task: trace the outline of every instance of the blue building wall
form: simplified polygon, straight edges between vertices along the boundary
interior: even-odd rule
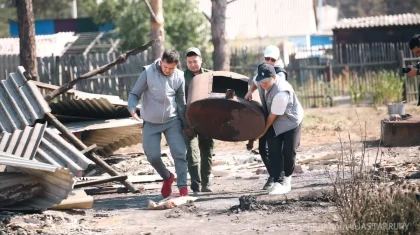
[[[10,37],[18,37],[19,33],[18,28],[18,24],[14,22],[9,22],[9,29]]]
[[[288,39],[289,41],[294,43],[295,45],[299,47],[308,46],[307,43],[307,37],[305,36],[292,36],[294,37],[289,37]]]
[[[82,32],[107,32],[112,30],[116,28],[114,24],[109,24],[101,26],[94,24],[92,18],[80,18],[76,19],[64,19],[66,20],[61,19],[59,24],[55,25],[55,20],[35,20],[35,35],[49,35],[65,31],[63,27],[73,24],[81,27],[74,27],[77,34],[79,29],[81,33]],[[19,35],[17,22],[9,21],[9,27],[10,37],[18,37]]]
[[[333,36],[331,35],[312,35],[309,37],[309,41],[310,45],[308,45],[307,37],[305,36],[299,36],[289,37],[288,39],[289,41],[294,43],[297,47],[313,46],[332,45],[333,43]]]
[[[310,39],[311,46],[317,46],[328,45],[332,45],[333,43],[333,36],[331,35],[312,35],[311,34]]]

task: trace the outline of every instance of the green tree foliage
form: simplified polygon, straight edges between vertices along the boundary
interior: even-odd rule
[[[166,48],[174,48],[182,54],[188,47],[195,46],[201,49],[206,67],[211,68],[211,55],[207,53],[210,39],[210,28],[203,14],[198,11],[198,7],[185,0],[172,0],[163,2],[164,13],[165,43]],[[117,29],[123,41],[121,49],[126,50],[145,43],[150,39],[150,13],[144,1],[140,1],[132,4],[123,11],[117,18],[116,23]]]
[[[149,40],[150,30],[150,14],[146,6],[143,1],[142,2],[133,4],[129,7],[125,8],[116,21],[117,30],[119,34],[122,39],[121,49],[125,50],[141,45],[145,43]]]
[[[165,21],[165,30],[168,36],[167,39],[168,43],[181,52],[185,51],[189,47],[194,46],[199,48],[207,46],[210,39],[210,28],[206,21],[207,21],[201,12],[199,12],[197,6],[184,0],[163,1]],[[204,48],[201,50],[204,51]]]
[[[116,22],[122,12],[126,9],[129,4],[126,0],[103,0],[98,6],[94,0],[85,0],[81,2],[81,7],[77,10],[84,9],[87,16],[92,17],[97,24],[104,25],[110,23]]]

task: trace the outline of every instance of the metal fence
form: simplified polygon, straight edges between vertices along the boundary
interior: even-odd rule
[[[289,77],[289,81],[295,89],[303,106],[306,107],[318,107],[334,105],[334,100],[344,99],[351,103],[350,92],[361,89],[365,92],[370,93],[376,89],[375,86],[385,76],[397,76],[404,80],[405,76],[401,72],[401,68],[419,59],[414,58],[406,42],[400,43],[379,43],[367,44],[335,45],[334,48],[323,47],[307,48],[297,48],[294,53],[289,57],[289,63],[286,67]],[[264,48],[236,48],[231,56],[231,70],[253,78],[258,64],[263,62],[263,52]],[[419,78],[407,78],[404,87],[404,99],[408,101],[417,100],[418,90],[417,86]]]
[[[406,42],[402,43],[381,43],[365,44],[337,45],[333,47],[297,48],[289,59],[289,63],[286,68],[289,74],[289,81],[294,87],[304,107],[318,107],[331,105],[333,100],[344,96],[348,98],[350,90],[361,86],[368,92],[373,90],[376,82],[389,71],[403,78],[400,68],[416,61],[410,51]],[[105,73],[78,83],[76,89],[87,92],[110,95],[116,95],[125,100],[141,72],[143,66],[152,62],[149,50],[134,56],[130,57],[126,63],[116,66]],[[60,57],[50,57],[38,58],[38,69],[41,82],[54,85],[61,85],[84,73],[115,60],[120,55],[116,53],[91,53],[87,55],[67,55]],[[258,64],[263,62],[263,55],[264,47],[231,48],[231,71],[253,77]],[[7,74],[14,71],[19,64],[19,59],[17,55],[0,56],[0,70],[3,74],[2,78],[6,78]],[[407,79],[404,88],[405,100],[410,101],[417,100],[418,92],[418,77]]]
[[[97,68],[113,61],[120,55],[117,53],[92,53],[85,55],[65,55],[61,57],[49,57],[37,58],[39,78],[40,82],[48,84],[60,86],[93,69]],[[87,92],[110,95],[116,95],[126,100],[129,92],[134,85],[139,75],[143,71],[142,67],[151,62],[151,54],[145,51],[129,58],[125,63],[115,66],[108,71],[102,74],[82,81],[77,84],[75,89]],[[0,56],[0,70],[3,74],[0,79],[5,79],[9,73],[15,71],[19,63],[19,57],[16,55],[8,55],[6,56]]]

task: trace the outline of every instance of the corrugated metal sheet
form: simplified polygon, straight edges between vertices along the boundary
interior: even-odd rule
[[[19,65],[18,71],[10,74],[9,78],[0,82],[0,131],[14,132],[17,129],[22,129],[28,125],[33,125],[38,120],[43,118],[46,113],[51,111],[47,102],[46,102],[34,83],[26,80],[23,74],[25,71],[23,67]]]
[[[228,40],[251,39],[277,37],[300,36],[309,35],[317,32],[316,21],[313,0],[241,0],[234,1],[228,5],[226,12],[226,36]],[[205,12],[209,16],[211,16],[211,1],[205,0],[200,0],[200,10]]]
[[[4,132],[0,133],[0,151],[19,156],[23,158],[32,160],[35,156],[45,131],[46,126],[37,124],[33,127],[28,126],[23,130],[17,130],[11,134],[12,133]],[[0,172],[5,171],[4,167],[0,167]]]
[[[82,132],[81,139],[84,144],[88,146],[95,144],[104,151],[109,154],[121,148],[137,144],[142,142],[141,128],[144,124],[130,118],[125,118],[123,119],[101,120],[67,123],[65,125],[71,132],[76,133]],[[55,128],[49,127],[57,133],[60,133]]]
[[[134,134],[132,135],[119,140],[105,147],[100,151],[103,151],[106,155],[110,155],[112,154],[116,151],[122,148],[131,146],[142,142],[142,134],[141,134],[137,133],[139,134]]]
[[[409,14],[386,15],[366,17],[354,18],[347,18],[339,20],[336,25],[334,29],[362,28],[378,27],[393,26],[416,25],[420,25],[420,14],[416,13],[407,13]]]
[[[39,120],[43,119],[46,113],[52,111],[35,84],[31,81],[27,81],[24,75],[25,71],[23,67],[19,66],[17,72],[10,74],[9,78],[0,82],[0,146],[3,151],[28,159],[34,159],[40,162],[44,162],[52,164],[58,167],[66,167],[77,176],[81,176],[82,173],[89,165],[94,163],[85,156],[77,149],[51,130],[47,130],[43,124],[34,124]]]
[[[96,118],[97,119],[112,119],[130,117],[130,115],[127,109],[127,102],[121,100],[118,96],[102,95],[95,94],[82,92],[75,92],[73,97],[71,99],[55,102],[50,104],[50,106],[54,115],[58,115],[70,117]]]
[[[39,162],[48,163],[58,167],[64,167],[69,169],[74,175],[79,177],[82,176],[83,172],[89,165],[94,163],[85,156],[72,145],[70,144],[52,130],[46,128],[46,124],[37,124],[33,127],[27,126],[22,130],[17,130],[12,133],[2,132],[0,135],[0,151],[1,151],[16,155],[26,159],[33,159]],[[0,171],[2,171],[1,166]]]
[[[74,187],[75,181],[72,175],[68,170],[60,168],[47,164],[21,158],[4,152],[0,152],[0,165],[6,165],[11,170],[23,172],[36,178],[40,183],[43,188],[42,194],[6,208],[9,210],[44,210],[61,203],[65,199],[66,199]],[[0,182],[4,182],[7,180],[7,176],[0,178]],[[12,183],[15,179],[11,179]]]

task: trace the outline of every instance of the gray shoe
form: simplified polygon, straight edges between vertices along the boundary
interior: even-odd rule
[[[274,184],[274,182],[273,177],[269,177],[267,180],[267,181],[263,187],[263,190],[268,190],[272,188]]]
[[[201,192],[213,192],[213,190],[208,186],[202,186],[201,188]]]

